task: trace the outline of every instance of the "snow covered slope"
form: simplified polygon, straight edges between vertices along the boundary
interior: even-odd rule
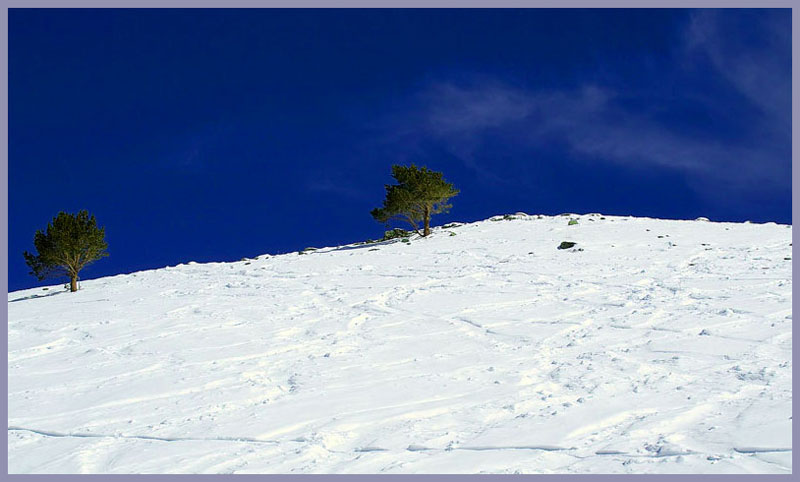
[[[435,230],[430,238],[329,248],[231,263],[190,264],[82,282],[79,293],[66,293],[61,286],[8,293],[9,472],[218,473],[310,472],[317,473],[428,473],[791,472],[791,226],[582,215],[568,227],[568,217],[518,216]],[[578,243],[573,249],[555,249],[564,240]]]

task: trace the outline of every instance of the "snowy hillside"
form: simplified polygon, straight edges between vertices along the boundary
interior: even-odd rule
[[[231,263],[190,264],[82,282],[82,290],[70,295],[60,285],[8,293],[9,407],[8,460],[10,473],[112,472],[117,473],[428,473],[791,472],[792,277],[791,226],[582,215],[573,226],[565,216],[501,218],[434,231],[430,238],[329,248]],[[555,249],[563,240],[576,242],[574,249]]]

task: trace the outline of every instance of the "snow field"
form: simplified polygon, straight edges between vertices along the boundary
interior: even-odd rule
[[[430,238],[328,248],[231,263],[188,264],[82,282],[82,290],[70,295],[56,286],[9,293],[9,473],[708,473],[791,473],[791,226],[584,215],[491,219],[434,231]],[[572,250],[555,249],[564,240],[578,242]]]

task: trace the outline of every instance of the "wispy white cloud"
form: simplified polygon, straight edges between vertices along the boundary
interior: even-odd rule
[[[317,172],[313,178],[307,180],[305,184],[305,189],[311,192],[331,194],[353,199],[368,199],[363,191],[348,181],[338,177],[333,177],[324,175]]]
[[[687,54],[697,54],[705,56],[719,74],[723,77],[767,115],[788,124],[791,116],[791,110],[787,107],[791,100],[791,22],[785,12],[761,11],[751,16],[732,15],[721,10],[702,10],[693,14],[685,36],[685,46]],[[757,33],[757,39],[739,34],[746,29],[754,29]]]
[[[611,87],[589,84],[578,88],[558,90],[532,90],[484,77],[470,83],[441,81],[430,83],[409,101],[409,111],[393,120],[407,127],[395,131],[393,141],[412,146],[425,141],[439,143],[475,171],[495,178],[488,159],[478,153],[489,140],[534,150],[548,142],[561,142],[578,158],[591,162],[606,162],[626,166],[646,167],[653,166],[677,170],[695,177],[699,189],[708,178],[736,189],[752,190],[785,189],[790,186],[791,107],[790,32],[786,15],[761,11],[743,15],[714,11],[697,11],[686,25],[682,44],[676,47],[676,69],[693,69],[699,63],[739,94],[743,102],[754,106],[752,118],[741,120],[749,135],[736,139],[721,139],[713,135],[676,129],[653,114],[659,110],[659,103],[666,107],[682,92],[661,91],[661,98],[649,91],[646,101],[635,103],[637,92],[620,92]],[[736,22],[750,22],[749,29],[755,28],[759,42],[737,39]],[[669,75],[697,75],[680,71]]]

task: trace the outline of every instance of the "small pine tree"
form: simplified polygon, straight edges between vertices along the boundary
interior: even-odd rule
[[[76,215],[60,212],[47,227],[45,232],[37,230],[34,239],[34,245],[38,254],[34,255],[26,251],[22,254],[31,270],[30,274],[37,277],[40,281],[47,278],[62,277],[70,277],[70,292],[77,292],[77,281],[80,270],[92,262],[108,255],[106,251],[107,245],[104,239],[104,228],[98,228],[94,215],[90,216],[86,210],[82,210]]]
[[[392,165],[392,177],[399,183],[395,185],[386,185],[386,197],[381,208],[372,209],[371,214],[376,221],[387,224],[394,218],[398,218],[408,222],[416,233],[426,236],[430,235],[430,215],[446,212],[453,206],[446,202],[460,192],[444,180],[441,173],[432,171],[424,167],[418,168],[413,164],[409,166]],[[418,222],[423,222],[423,233],[419,232]]]

